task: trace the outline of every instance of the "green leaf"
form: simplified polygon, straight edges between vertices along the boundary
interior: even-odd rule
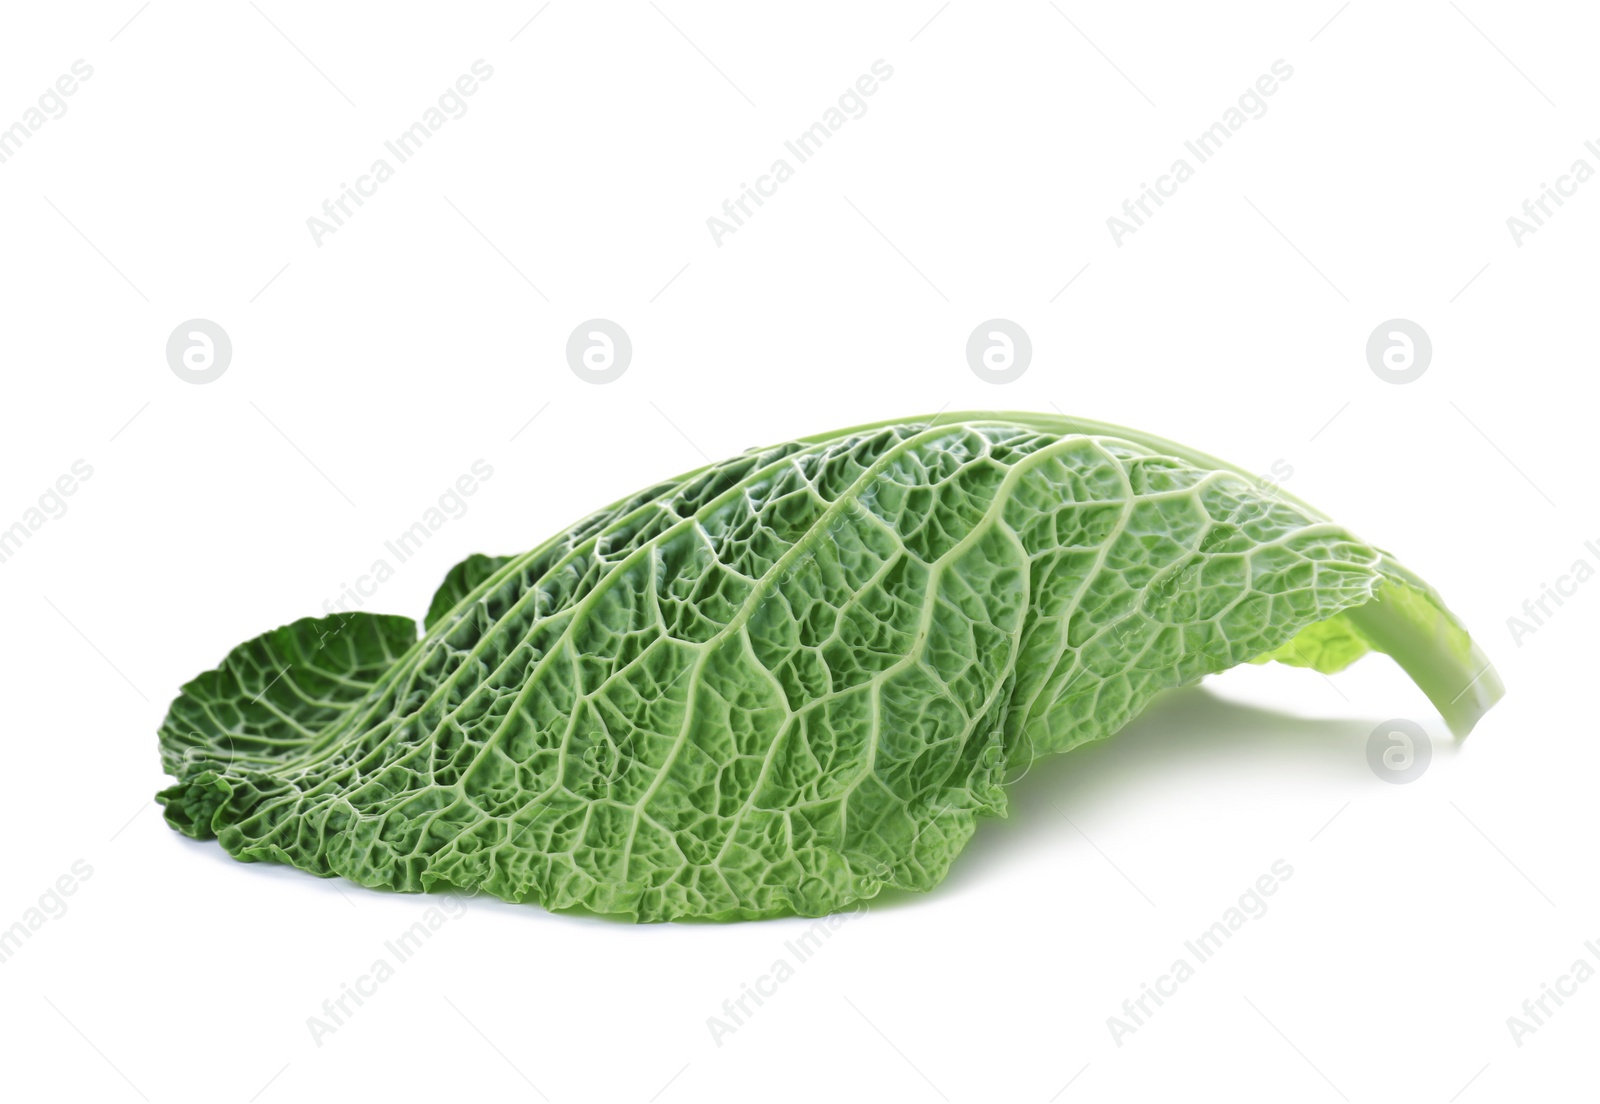
[[[417,626],[410,618],[349,612],[319,619],[305,618],[262,635],[235,648],[218,667],[188,682],[172,705],[159,733],[163,770],[177,778],[279,766],[312,746],[320,735],[357,708],[401,656],[417,642]],[[197,818],[194,800],[185,803],[182,784],[158,795],[170,824],[188,834],[207,839],[211,834],[210,823]],[[217,788],[208,782],[202,794],[213,794]]]
[[[424,622],[424,631],[431,628],[482,583],[515,557],[473,554],[450,570],[445,579],[434,596]]]
[[[1115,733],[1159,694],[1244,662],[1271,658],[1334,672],[1370,649],[1391,653],[1462,735],[1502,692],[1492,669],[1433,591],[1390,557],[1304,505],[1219,460],[1135,431],[1056,416],[978,413],[867,426],[753,451],[652,487],[595,514],[520,557],[473,557],[453,569],[431,605],[420,642],[407,620],[356,615],[343,647],[315,640],[325,622],[299,622],[235,650],[219,669],[186,686],[163,730],[163,763],[179,782],[161,795],[175,828],[216,838],[230,854],[410,892],[454,888],[647,920],[827,914],[891,887],[928,889],[940,881],[984,814],[1004,814],[1007,770]]]

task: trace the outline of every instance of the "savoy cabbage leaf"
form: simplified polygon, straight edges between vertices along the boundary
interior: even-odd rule
[[[1372,649],[1393,655],[1460,735],[1501,695],[1498,677],[1435,592],[1390,557],[1306,506],[1218,460],[1131,430],[1054,416],[978,413],[867,426],[757,450],[646,489],[516,557],[472,557],[450,572],[424,622],[362,613],[298,621],[242,645],[183,689],[160,732],[164,767],[178,782],[158,796],[174,829],[218,842],[232,855],[403,891],[457,889],[644,920],[824,915],[893,887],[925,890],[939,883],[983,816],[1005,814],[1004,781],[1032,759],[1113,735],[1160,693],[1248,661],[1276,660],[1332,673]]]

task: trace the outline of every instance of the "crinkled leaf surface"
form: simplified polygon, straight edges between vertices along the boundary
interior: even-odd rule
[[[245,644],[183,689],[160,733],[164,767],[179,781],[160,795],[170,824],[246,860],[269,860],[394,890],[478,889],[503,898],[650,920],[827,914],[893,886],[925,890],[940,881],[984,814],[1004,814],[1007,768],[1113,734],[1160,693],[1243,662],[1271,658],[1334,672],[1373,648],[1393,654],[1461,734],[1500,696],[1495,674],[1433,591],[1381,551],[1225,463],[1131,430],[1039,415],[972,414],[868,426],[754,451],[653,487],[598,513],[520,557],[472,557],[450,572],[424,623],[362,613],[296,622]]]
[[[424,631],[431,629],[484,581],[492,576],[513,557],[473,554],[450,570],[432,600],[423,625]]]

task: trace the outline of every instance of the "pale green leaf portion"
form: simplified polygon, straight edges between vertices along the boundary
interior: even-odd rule
[[[517,557],[473,557],[453,569],[431,606],[420,641],[409,621],[358,616],[361,635],[316,644],[317,622],[300,622],[243,646],[178,698],[163,734],[164,764],[179,782],[161,795],[175,828],[216,837],[231,854],[409,892],[450,887],[646,920],[826,914],[892,886],[926,890],[941,880],[983,815],[1004,813],[1007,768],[1113,734],[1161,692],[1263,656],[1335,671],[1369,648],[1392,653],[1461,733],[1499,696],[1493,673],[1434,593],[1390,558],[1308,508],[1216,460],[1132,430],[1039,415],[973,414],[868,426],[754,451],[644,490]]]
[[[1271,652],[1252,661],[1256,663],[1278,662],[1292,666],[1305,667],[1327,674],[1336,673],[1371,651],[1371,645],[1354,627],[1346,614],[1340,613],[1325,621],[1309,625],[1290,640]]]

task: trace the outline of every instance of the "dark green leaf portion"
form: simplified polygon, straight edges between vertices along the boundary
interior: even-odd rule
[[[424,631],[430,629],[470,593],[507,563],[515,557],[473,554],[450,570],[433,598],[424,623]]]
[[[416,622],[400,616],[349,613],[319,619],[305,618],[267,633],[235,648],[219,667],[190,681],[173,703],[159,733],[164,770],[175,777],[198,776],[213,766],[221,771],[270,768],[312,747],[318,737],[360,704],[417,639]],[[218,799],[216,781],[207,779],[185,794],[182,784],[160,794],[170,822],[189,834],[208,838],[211,824],[200,812]]]

